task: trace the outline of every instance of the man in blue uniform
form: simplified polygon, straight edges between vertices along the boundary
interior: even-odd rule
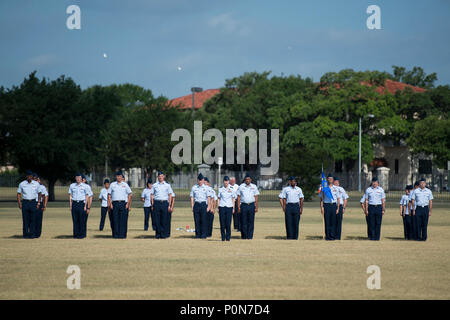
[[[235,201],[236,195],[233,189],[229,183],[230,180],[228,176],[224,176],[224,182],[223,186],[219,188],[218,194],[219,206],[219,214],[221,235],[222,241],[230,241],[231,237],[231,222],[234,209],[235,205]]]
[[[349,197],[344,188],[340,186],[339,178],[335,176],[334,179],[334,185],[337,189],[337,197],[339,200],[339,210],[336,221],[336,230],[335,234],[336,236],[336,240],[340,240],[341,239],[342,227],[343,215],[345,212]]]
[[[117,171],[115,175],[116,175],[116,181],[111,184],[109,189],[108,198],[108,204],[113,213],[113,227],[112,234],[113,238],[124,239],[127,235],[128,215],[131,208],[132,195],[132,191],[128,184],[123,181],[123,176],[121,171]]]
[[[258,199],[259,191],[256,185],[250,182],[252,181],[251,176],[247,173],[245,177],[244,182],[239,187],[237,194],[237,198],[240,216],[240,220],[241,236],[242,239],[253,239],[254,228],[255,214],[258,210]]]
[[[38,184],[39,182],[39,187],[38,192],[42,194],[41,195],[40,200],[38,196],[36,199],[37,203],[39,200],[39,209],[36,210],[35,225],[35,231],[34,236],[38,239],[41,235],[42,230],[43,214],[46,209],[46,208],[48,201],[48,193],[46,188],[41,182],[39,175],[36,173],[33,174],[33,178]]]
[[[90,192],[88,186],[82,182],[82,175],[79,173],[77,173],[75,178],[76,182],[71,184],[68,191],[69,197],[69,201],[70,209],[72,214],[73,226],[73,237],[79,239],[86,238],[87,216],[89,212],[89,208],[87,206],[89,202],[89,196]]]
[[[412,206],[414,209],[412,214],[416,216],[417,228],[417,241],[427,241],[427,228],[429,217],[431,216],[433,195],[430,189],[426,188],[426,181],[423,177],[420,181],[420,186],[414,192],[412,196]]]
[[[232,217],[233,221],[233,226],[236,231],[240,232],[240,216],[238,208],[238,204],[236,200],[235,203],[234,212]],[[230,185],[237,197],[237,192],[239,188],[239,186],[236,182],[236,178],[234,177],[230,177]]]
[[[152,202],[154,207],[154,216],[156,219],[156,239],[164,239],[170,237],[170,219],[168,210],[170,204],[172,200],[172,195],[173,191],[169,183],[165,182],[165,175],[161,170],[158,174],[158,181],[153,186]]]
[[[324,190],[321,190],[320,196],[320,200],[321,212],[324,218],[325,230],[325,240],[336,240],[336,231],[337,217],[339,213],[339,208],[340,200],[337,195],[338,190],[334,185],[334,178],[332,174],[328,174],[327,179],[332,198],[327,195]]]
[[[107,212],[109,215],[111,230],[113,227],[111,217],[111,212],[108,207],[108,195],[109,191],[110,183],[109,179],[105,179],[104,182],[104,188],[101,189],[99,197],[99,200],[101,204],[101,216],[99,228],[100,231],[103,231],[106,217]]]
[[[209,188],[205,185],[204,180],[204,176],[200,173],[197,179],[197,184],[192,187],[190,193],[191,207],[193,212],[195,228],[195,237],[198,238],[205,239],[207,236],[207,213],[209,210],[210,199],[210,195]]]
[[[210,201],[209,206],[209,211],[207,211],[207,237],[211,237],[213,229],[214,217],[216,207],[217,197],[215,190],[211,187],[209,180],[207,177],[204,178],[206,186],[209,188]]]
[[[400,214],[402,217],[404,229],[404,237],[407,241],[412,239],[412,220],[411,216],[409,209],[409,195],[413,188],[412,184],[405,187],[405,194],[401,196],[400,203]]]
[[[409,196],[409,211],[411,216],[412,230],[412,240],[417,240],[418,238],[417,220],[417,216],[415,215],[413,215],[413,211],[416,209],[417,205],[416,202],[413,207],[412,201],[412,197],[416,189],[417,190],[419,187],[420,183],[419,181],[415,181],[413,188],[410,193]]]
[[[369,238],[371,240],[380,240],[381,231],[382,217],[385,212],[385,193],[383,189],[379,185],[377,177],[372,177],[372,185],[366,189],[365,193],[366,203],[366,215],[368,218],[369,227],[370,231]]]
[[[285,214],[285,223],[287,238],[289,240],[298,240],[299,230],[299,224],[301,216],[303,209],[303,204],[304,196],[301,188],[296,185],[296,178],[292,176],[288,178],[289,182],[289,186],[283,188],[279,196],[280,202],[282,209]]]
[[[151,217],[152,229],[154,231],[156,230],[155,223],[154,215],[153,213],[151,199],[151,195],[153,191],[152,186],[152,179],[148,177],[146,188],[142,191],[141,196],[141,201],[143,202],[144,214],[144,230],[147,231],[149,226],[149,217]]]
[[[17,191],[17,199],[19,210],[20,208],[22,212],[23,226],[23,238],[35,238],[35,228],[36,212],[39,208],[39,203],[36,198],[40,199],[41,195],[39,192],[39,184],[33,180],[33,174],[29,169],[26,173],[26,180],[22,181],[19,185]]]

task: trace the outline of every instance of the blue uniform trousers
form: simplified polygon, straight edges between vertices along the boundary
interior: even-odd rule
[[[427,228],[429,217],[429,207],[427,206],[423,207],[417,206],[415,212],[416,220],[417,224],[416,229],[417,227],[417,239],[415,240],[422,241],[426,241],[427,239]]]
[[[219,207],[219,215],[220,225],[221,235],[222,241],[230,241],[231,237],[231,225],[233,208],[231,207]]]
[[[112,232],[113,238],[122,238],[120,239],[126,238],[127,234],[128,211],[126,208],[126,202],[124,201],[114,201],[112,202],[113,206],[113,228]]]
[[[325,236],[326,241],[327,240],[335,240],[336,238],[336,233],[337,213],[336,215],[337,208],[337,204],[335,203],[323,203],[324,211]]]
[[[194,220],[195,228],[195,237],[198,238],[206,238],[207,236],[207,206],[206,202],[195,202],[193,209]]]
[[[37,202],[34,200],[22,200],[22,208],[23,230],[23,238],[34,238],[35,232],[36,210]]]
[[[211,237],[212,235],[213,227],[214,217],[214,213],[212,211],[208,211],[210,212],[207,212],[207,237]]]
[[[168,201],[154,200],[154,211],[155,225],[156,229],[155,231],[156,235],[155,235],[157,239],[162,239],[167,238],[170,234],[170,222],[169,218],[168,205],[169,205]]]
[[[101,207],[101,215],[99,229],[101,232],[104,228],[104,227],[107,211],[108,213],[108,208],[106,207]]]
[[[343,215],[343,205],[339,205],[339,211],[336,218],[336,229],[335,234],[336,240],[341,240],[342,227]]]
[[[379,205],[369,205],[368,208],[368,214],[369,230],[370,228],[369,235],[369,240],[380,240],[381,229],[382,219],[382,206],[381,204]]]
[[[35,238],[39,238],[41,236],[42,230],[43,212],[42,210],[43,204],[41,201],[39,208],[39,209],[36,210],[35,223],[35,229],[34,236]]]
[[[252,239],[253,237],[254,230],[255,208],[255,204],[253,203],[248,204],[246,203],[240,203],[240,220],[241,238],[244,239]]]
[[[415,215],[413,215],[413,211],[411,208],[410,213],[411,217],[412,231],[412,240],[417,240],[418,238],[417,221],[417,216]]]
[[[151,213],[151,207],[144,207],[144,230],[147,231],[149,226],[149,220]],[[152,224],[153,222],[153,217],[152,219]]]
[[[235,206],[235,211],[233,215],[232,216],[234,229],[237,229],[235,230],[240,231],[240,213],[238,211],[238,206],[236,201]]]
[[[405,215],[401,218],[403,218],[404,234],[404,238],[407,240],[409,240],[413,239],[412,219],[412,216],[410,215]]]
[[[72,201],[72,209],[73,231],[73,237],[79,239],[85,238],[86,236],[87,218],[87,214],[85,210],[84,212],[84,208],[85,204],[84,201]]]
[[[300,207],[299,203],[288,203],[286,204],[285,213],[285,225],[286,229],[287,239],[297,240],[298,238],[299,233],[300,211]]]

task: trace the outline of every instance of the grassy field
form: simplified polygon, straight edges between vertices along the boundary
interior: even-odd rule
[[[240,240],[238,232],[233,232],[232,242],[220,242],[219,222],[216,216],[213,238],[205,240],[192,239],[192,234],[174,229],[193,224],[192,214],[187,207],[176,208],[172,221],[172,238],[164,240],[154,239],[154,232],[143,232],[143,210],[137,207],[132,210],[129,221],[128,239],[122,240],[112,239],[108,222],[104,232],[98,231],[99,208],[94,208],[88,222],[88,239],[71,240],[72,224],[68,208],[50,207],[45,213],[42,238],[32,240],[21,239],[21,216],[18,209],[12,205],[0,207],[0,299],[450,299],[450,218],[448,206],[434,209],[429,226],[429,240],[425,242],[404,241],[401,220],[395,205],[388,209],[383,222],[381,242],[365,241],[366,231],[365,221],[357,203],[352,204],[344,217],[343,240],[332,242],[322,240],[322,221],[316,203],[307,203],[301,222],[299,241],[284,241],[285,232],[283,215],[278,207],[263,207],[257,212],[254,240]],[[67,275],[66,270],[69,265],[78,265],[81,269],[81,290],[69,290],[66,286]],[[369,290],[366,286],[367,275],[366,270],[369,265],[378,265],[381,270],[381,290]]]

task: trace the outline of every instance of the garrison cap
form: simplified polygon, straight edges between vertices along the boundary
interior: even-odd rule
[[[331,178],[330,177],[334,178],[334,176],[330,173],[328,173],[327,178]]]
[[[110,183],[110,180],[109,179],[105,179],[104,182],[104,184],[109,183]]]
[[[339,178],[336,176],[333,177],[334,180],[338,180],[339,182]]]
[[[123,174],[121,170],[118,171],[114,174],[117,176],[123,176]]]
[[[419,186],[420,184],[420,182],[419,181],[415,181],[414,186]]]
[[[422,178],[418,181],[423,182],[421,181],[426,182],[426,179],[422,177]]]
[[[406,190],[412,190],[413,189],[413,185],[407,185],[406,188]]]
[[[199,180],[203,180],[204,178],[203,174],[201,173],[200,173],[197,178]]]
[[[161,175],[165,175],[164,172],[160,171],[158,172],[158,176]]]
[[[249,178],[251,179],[251,177],[249,173],[246,173],[245,177],[244,178],[244,179]]]
[[[39,175],[38,174],[34,172],[33,174],[33,178],[39,178]]]
[[[227,176],[224,176],[223,180],[225,181],[229,181],[231,179]]]
[[[204,177],[204,180],[207,182],[209,182],[209,179],[206,177]]]
[[[149,178],[148,177],[147,184],[152,184],[152,180],[153,179]]]
[[[80,176],[81,178],[82,174],[78,172],[74,175],[76,176]]]
[[[33,173],[31,170],[27,170],[26,173],[27,176],[30,176],[31,175],[32,177]]]
[[[373,177],[371,181],[373,182],[377,182],[378,180],[379,179],[375,176],[376,177]]]
[[[288,179],[289,181],[296,180],[295,176],[290,176]]]

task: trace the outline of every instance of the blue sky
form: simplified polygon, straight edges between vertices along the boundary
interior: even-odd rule
[[[63,74],[72,78],[83,88],[96,84],[133,83],[152,90],[154,94],[173,98],[190,93],[191,86],[199,86],[205,89],[222,87],[226,80],[248,71],[271,71],[275,75],[298,74],[318,80],[325,72],[351,68],[358,70],[390,70],[393,64],[407,67],[422,66],[427,73],[438,72],[438,84],[450,84],[450,18],[450,0],[414,1],[389,1],[371,0],[320,1],[210,0],[32,0],[1,0],[0,5],[0,86],[8,87],[19,84],[31,71],[38,70],[38,76],[53,79]],[[66,8],[74,3],[81,8],[81,30],[68,30]],[[366,8],[373,3],[381,8],[381,30],[368,30]]]

